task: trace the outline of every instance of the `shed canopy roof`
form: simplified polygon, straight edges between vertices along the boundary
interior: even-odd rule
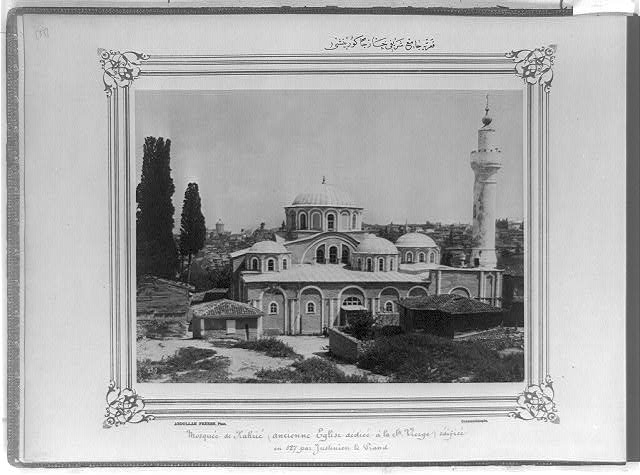
[[[248,304],[227,299],[212,301],[194,305],[191,307],[194,318],[222,319],[233,318],[257,318],[263,315],[263,312]]]
[[[453,314],[468,314],[491,313],[501,313],[503,309],[486,304],[477,300],[453,294],[442,294],[438,295],[434,295],[414,297],[409,297],[400,300],[399,304],[405,308],[417,310],[439,311],[444,313]]]

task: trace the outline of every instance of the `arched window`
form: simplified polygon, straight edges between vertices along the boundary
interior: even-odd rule
[[[392,259],[391,258],[390,263],[389,270],[392,271],[394,270],[394,260]]]
[[[325,261],[325,249],[324,245],[320,246],[319,246],[316,251],[316,263],[324,263]]]
[[[306,313],[312,314],[315,313],[315,303],[313,302],[307,302],[306,311]]]
[[[269,314],[278,314],[278,304],[275,302],[271,302],[269,305]]]
[[[407,252],[405,256],[405,261],[408,263],[413,263],[413,253],[411,252]]]
[[[311,223],[312,229],[317,230],[321,230],[322,228],[322,223],[321,225],[322,218],[320,213],[315,211],[312,215],[311,219]]]
[[[341,261],[344,264],[348,264],[349,262],[350,253],[349,250],[348,246],[344,245],[342,246]]]
[[[307,228],[307,217],[305,213],[304,212],[299,215],[299,229],[304,230],[308,229]]]
[[[259,271],[259,262],[258,258],[255,257],[251,259],[251,270],[257,271],[258,269]]]
[[[435,259],[436,253],[432,251],[429,255],[429,263],[435,263]]]
[[[329,249],[329,263],[333,264],[337,264],[338,262],[338,250],[336,246],[331,246]]]
[[[267,270],[270,271],[274,271],[275,269],[275,260],[271,258],[267,262]]]
[[[362,259],[360,258],[358,258],[357,263],[357,268],[358,270],[362,270]]]
[[[450,294],[459,295],[465,297],[470,298],[470,293],[467,288],[461,287],[457,287],[452,289],[449,293]]]
[[[418,255],[418,259],[421,263],[425,262],[425,254],[422,252],[421,251]]]
[[[287,269],[288,265],[288,261],[285,257],[282,262],[282,269],[285,270]]]
[[[354,213],[352,216],[352,218],[351,229],[355,230],[357,227],[357,213]]]
[[[394,310],[392,301],[386,301],[384,305],[384,308],[385,312],[393,312]]]
[[[379,258],[378,261],[378,270],[380,271],[384,271],[384,260],[383,258]]]
[[[346,306],[353,306],[357,305],[362,306],[362,300],[359,298],[355,296],[350,296],[343,300],[343,305]]]
[[[349,229],[350,221],[349,213],[344,211],[341,215],[340,222],[340,226],[342,230],[347,230]]]
[[[371,258],[367,258],[367,271],[372,272],[373,270],[373,263]]]
[[[335,230],[335,215],[333,214],[328,214],[327,217],[327,228],[330,232],[331,231]]]

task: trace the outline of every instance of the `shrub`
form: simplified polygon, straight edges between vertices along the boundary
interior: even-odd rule
[[[372,328],[375,320],[369,311],[356,311],[348,313],[347,326],[346,331],[352,335],[355,339],[363,340],[372,336]]]
[[[195,364],[195,369],[182,373],[174,373],[169,381],[177,383],[209,383],[228,382],[228,369],[230,362],[229,358],[220,356],[216,356],[211,358],[200,361]]]
[[[162,373],[159,373],[158,368],[159,362],[154,362],[149,359],[145,359],[143,360],[137,361],[137,382],[146,382],[157,378]]]
[[[524,359],[522,354],[507,356],[503,358],[495,351],[475,342],[450,340],[427,334],[408,334],[382,337],[372,341],[363,348],[363,353],[358,361],[358,366],[373,372],[391,376],[394,382],[449,382],[463,378],[476,382],[522,381],[524,370]]]
[[[273,370],[267,370],[263,369],[256,373],[257,377],[270,382],[311,383],[346,383],[369,382],[367,377],[355,375],[347,375],[333,363],[317,356],[306,359],[297,361],[292,364],[290,368],[281,368]]]
[[[300,358],[301,356],[294,351],[292,347],[276,338],[270,337],[268,338],[263,338],[253,341],[239,341],[233,345],[234,347],[247,349],[255,351],[264,352],[267,356],[274,357],[288,358],[289,357]]]

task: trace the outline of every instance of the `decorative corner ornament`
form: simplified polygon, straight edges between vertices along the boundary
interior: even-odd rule
[[[544,92],[550,92],[551,85],[553,78],[553,72],[552,68],[555,60],[556,45],[550,45],[545,47],[541,47],[531,50],[524,49],[522,50],[516,50],[506,53],[506,57],[512,59],[515,63],[515,71],[517,75],[523,79],[526,84],[540,84],[543,88]]]
[[[119,87],[129,87],[139,75],[141,61],[148,60],[150,56],[144,53],[139,53],[131,51],[121,52],[99,48],[98,52],[100,59],[100,64],[103,70],[103,81],[106,95],[111,96],[113,89]]]
[[[524,390],[517,399],[518,406],[514,411],[509,413],[509,417],[525,420],[536,420],[558,424],[560,421],[554,400],[554,391],[551,377],[547,375],[543,383],[531,385]]]
[[[156,418],[152,415],[146,414],[144,410],[145,405],[143,399],[138,396],[135,390],[127,388],[123,389],[116,387],[115,382],[111,381],[109,385],[106,397],[107,406],[106,407],[105,419],[103,423],[104,428],[116,427],[128,423],[134,423],[147,422]]]

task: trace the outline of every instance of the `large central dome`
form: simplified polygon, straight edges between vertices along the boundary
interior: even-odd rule
[[[297,195],[293,201],[291,206],[325,206],[348,207],[357,207],[352,197],[347,192],[340,190],[334,186],[326,183],[322,183],[311,187],[306,191]]]

